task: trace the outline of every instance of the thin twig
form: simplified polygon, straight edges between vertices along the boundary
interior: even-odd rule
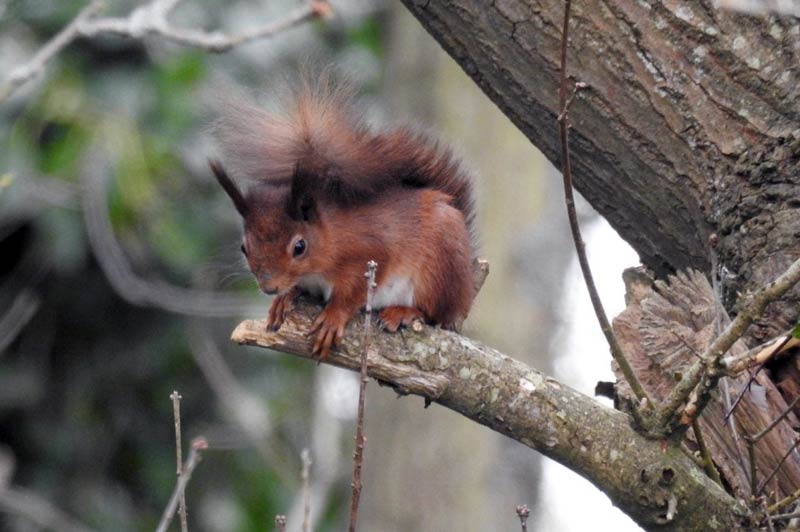
[[[529,507],[526,504],[516,506],[516,512],[520,520],[521,532],[527,532],[527,521],[529,517],[530,513]]]
[[[302,468],[301,475],[303,495],[303,517],[302,532],[311,532],[310,522],[311,500],[310,486],[309,482],[310,478],[310,469],[312,462],[310,452],[308,449],[303,449],[301,453]]]
[[[285,532],[286,529],[287,519],[285,515],[276,515],[274,520],[276,532]]]
[[[79,37],[94,37],[100,34],[109,34],[138,40],[145,36],[156,36],[165,40],[211,52],[223,52],[255,40],[268,38],[312,19],[330,16],[332,9],[326,0],[309,0],[289,13],[283,18],[237,34],[227,34],[217,31],[209,32],[177,27],[170,24],[166,17],[180,0],[153,0],[136,8],[126,17],[95,17],[104,6],[103,0],[95,0],[79,12],[75,19],[55,36],[34,55],[30,61],[13,69],[0,88],[0,104],[12,95],[14,91],[43,71],[46,63]]]
[[[717,367],[725,353],[739,340],[753,321],[762,314],[767,305],[779,298],[800,281],[800,259],[797,259],[787,270],[776,279],[751,295],[746,297],[739,313],[705,351],[701,360],[696,362],[685,374],[681,381],[675,386],[663,403],[657,418],[656,426],[663,427],[667,426],[680,408],[687,400],[709,370],[717,371]]]
[[[254,301],[248,297],[180,287],[160,280],[150,280],[139,277],[133,270],[120,243],[116,238],[108,212],[106,177],[108,166],[98,153],[92,153],[89,157],[86,166],[81,173],[83,211],[89,243],[94,255],[107,279],[118,295],[133,305],[152,306],[180,314],[211,317],[238,316]]]
[[[714,464],[710,453],[706,445],[700,429],[699,423],[697,419],[692,420],[692,426],[702,459],[704,468],[709,477],[721,486],[723,485],[718,471]]]
[[[790,413],[800,400],[800,395],[798,395],[787,407],[781,414],[777,417],[765,428],[754,436],[752,438],[754,442],[758,442],[761,439],[770,431],[782,420]]]
[[[751,386],[759,372],[763,369],[768,359],[760,363],[757,368],[750,376],[747,382],[728,411],[725,416],[725,420],[728,419]],[[770,359],[772,354],[780,352],[783,347],[793,338],[790,336],[786,336],[775,348],[770,351]]]
[[[755,443],[751,441],[747,440],[746,441],[748,451],[749,465],[750,486],[751,492],[751,496],[756,497],[757,493],[757,471],[756,462]]]
[[[766,499],[761,498],[760,504],[765,515],[766,519],[765,519],[768,531],[769,532],[775,532],[775,529],[772,523],[772,519],[768,508],[766,503]]]
[[[201,453],[209,447],[204,437],[198,437],[192,441],[189,455],[186,461],[183,465],[181,474],[179,476],[171,497],[166,507],[156,530],[156,532],[166,532],[176,512],[180,498],[185,492],[186,487],[191,477],[193,472],[201,458]]]
[[[173,405],[176,441],[176,474],[180,477],[182,470],[182,454],[181,431],[180,402],[182,398],[178,391],[173,391],[170,395]],[[188,532],[188,522],[185,497],[185,493],[181,493],[179,500],[179,511],[181,527],[182,532]]]
[[[34,55],[28,63],[16,67],[12,69],[7,79],[0,87],[0,103],[4,102],[18,88],[44,70],[45,64],[79,36],[84,23],[99,12],[104,6],[104,2],[100,0],[95,0],[80,11],[74,20],[59,32]]]
[[[572,174],[568,141],[569,120],[568,109],[571,99],[567,99],[567,58],[568,36],[571,0],[566,0],[565,5],[561,45],[559,101],[560,111],[558,119],[562,152],[562,171],[566,206],[573,240],[575,245],[581,269],[597,319],[609,345],[612,356],[619,366],[634,395],[640,400],[647,400],[647,406],[653,406],[648,395],[636,376],[615,336],[599,296],[588,261],[578,221],[573,193]]]
[[[773,521],[783,520],[787,520],[795,518],[800,517],[800,510],[795,511],[790,513],[774,515],[770,517],[770,520]]]
[[[726,357],[721,361],[721,365],[725,368],[726,373],[730,376],[735,375],[753,366],[763,364],[778,355],[792,348],[800,346],[800,338],[796,338],[792,336],[793,331],[789,330],[776,338],[774,338],[750,350],[746,353],[742,355],[734,357]]]
[[[762,493],[766,486],[769,482],[777,473],[784,462],[788,457],[796,448],[800,443],[800,437],[797,437],[791,446],[786,452],[767,477],[760,483],[758,488],[756,494]]]
[[[363,460],[363,452],[365,440],[364,435],[364,417],[366,386],[368,381],[367,372],[367,365],[369,345],[371,337],[371,323],[372,303],[377,265],[376,261],[370,260],[367,264],[367,271],[364,275],[367,279],[367,296],[364,326],[364,344],[361,357],[359,397],[357,417],[352,488],[352,494],[350,514],[349,532],[355,532],[358,514],[358,508],[362,486],[361,479],[361,472]]]
[[[800,498],[800,488],[799,488],[776,503],[768,507],[769,513],[774,513],[779,511],[791,504]]]
[[[728,409],[724,417],[724,421],[728,422],[727,421],[733,413],[738,405],[750,389],[758,374],[763,368],[765,364],[761,364],[754,372],[750,374],[748,380],[739,393],[733,403]]]

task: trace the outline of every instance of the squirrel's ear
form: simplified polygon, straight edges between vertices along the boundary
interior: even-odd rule
[[[231,199],[236,209],[243,217],[247,214],[248,210],[247,204],[241,192],[227,174],[219,161],[209,159],[209,165],[216,178],[222,187]]]
[[[317,221],[317,206],[313,189],[314,178],[306,171],[296,168],[291,183],[291,189],[288,206],[288,213],[291,218],[295,220],[309,222]]]

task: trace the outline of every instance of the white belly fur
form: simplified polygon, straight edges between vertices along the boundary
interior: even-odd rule
[[[414,288],[410,277],[391,277],[377,287],[373,296],[373,308],[379,309],[391,306],[399,306],[414,307]]]
[[[318,274],[311,274],[301,277],[297,284],[302,290],[314,296],[322,297],[325,302],[329,301],[332,293],[332,286],[325,278]]]

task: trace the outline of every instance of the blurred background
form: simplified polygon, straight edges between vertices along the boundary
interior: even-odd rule
[[[275,514],[288,513],[289,530],[298,530],[302,519],[300,450],[310,449],[313,529],[343,530],[348,511],[357,385],[355,375],[284,355],[229,344],[229,333],[242,317],[264,317],[269,301],[256,289],[239,251],[240,220],[207,169],[206,159],[216,151],[207,130],[214,104],[207,91],[225,80],[267,97],[271,80],[289,75],[305,62],[333,63],[359,86],[361,104],[376,124],[417,122],[453,145],[477,177],[483,256],[491,262],[491,272],[463,332],[591,394],[596,380],[610,380],[609,357],[581,284],[563,211],[560,176],[397,1],[333,0],[333,15],[217,56],[152,38],[140,40],[106,37],[78,40],[48,64],[45,75],[26,85],[0,106],[0,449],[0,530],[58,529],[153,530],[176,482],[172,390],[181,392],[184,442],[202,433],[211,443],[187,490],[190,525],[201,531],[270,531]],[[424,410],[422,398],[402,398],[372,383],[367,397],[365,483],[359,523],[363,531],[518,530],[515,505],[525,503],[532,508],[531,530],[584,530],[588,523],[630,527],[591,486],[553,463],[544,468],[538,454],[436,405]],[[74,1],[12,0],[0,3],[0,73],[26,61],[86,4]],[[209,0],[183,0],[169,19],[178,26],[236,31],[282,17],[299,3],[286,0],[239,0],[223,7]],[[584,204],[581,211],[610,314],[622,308],[621,268],[637,263],[636,255]],[[125,16],[139,3],[128,0],[109,0],[106,14]]]

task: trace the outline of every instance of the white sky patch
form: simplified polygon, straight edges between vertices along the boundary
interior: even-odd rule
[[[613,381],[614,377],[610,367],[611,358],[606,341],[598,324],[576,259],[574,259],[565,278],[565,292],[561,314],[563,327],[555,336],[555,344],[560,352],[555,364],[555,378],[592,397],[597,380]],[[566,532],[592,530],[637,531],[641,530],[632,520],[612,505],[609,499],[589,482],[570,470],[551,460],[545,460],[543,470],[540,513],[536,522],[537,530]],[[639,264],[638,254],[620,238],[604,219],[599,220],[583,228],[589,260],[601,298],[610,320],[624,309],[624,286],[621,276],[623,269]]]

